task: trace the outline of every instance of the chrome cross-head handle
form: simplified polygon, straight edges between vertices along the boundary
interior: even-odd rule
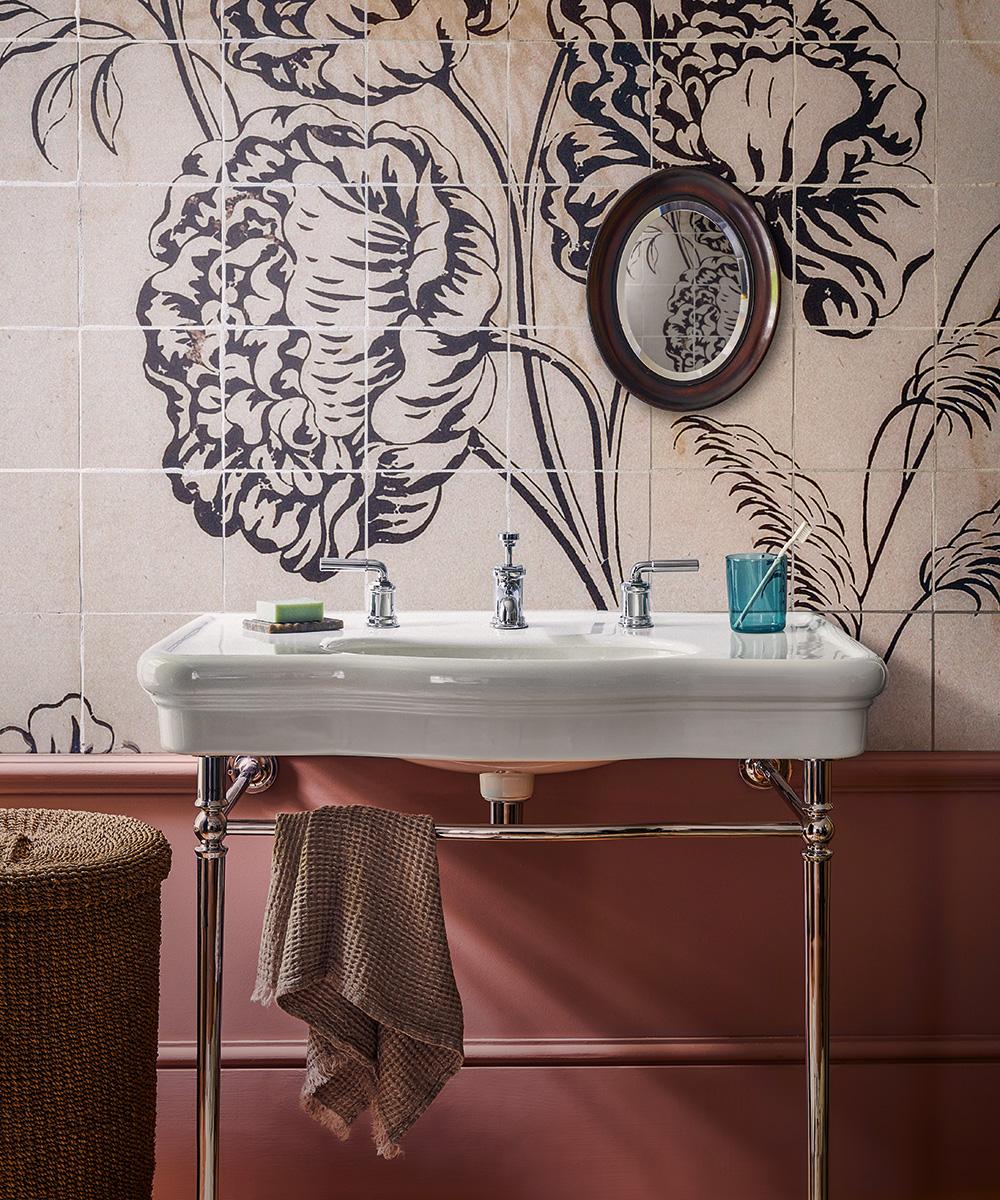
[[[358,559],[320,558],[320,571],[327,572],[349,569],[377,572],[377,579],[368,584],[367,590],[369,609],[367,623],[370,627],[381,628],[394,628],[399,626],[394,607],[395,586],[389,581],[386,566],[380,561],[366,558]]]
[[[659,572],[696,571],[701,567],[698,559],[667,559],[663,560],[650,560],[634,563],[628,579],[622,583],[622,612],[619,624],[626,629],[648,628],[652,627],[649,581],[644,576]]]

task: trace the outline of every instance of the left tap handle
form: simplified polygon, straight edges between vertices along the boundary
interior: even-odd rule
[[[321,572],[329,572],[347,569],[352,570],[373,571],[377,573],[377,579],[367,586],[369,609],[367,620],[369,626],[377,628],[392,628],[399,627],[394,605],[395,597],[395,587],[389,580],[386,565],[380,561],[366,558],[356,559],[322,558],[319,564]]]

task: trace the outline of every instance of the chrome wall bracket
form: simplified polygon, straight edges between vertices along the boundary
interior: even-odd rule
[[[791,760],[781,759],[764,760],[760,759],[746,759],[739,762],[739,773],[744,782],[752,787],[766,791],[772,787],[771,779],[765,771],[765,763],[788,782],[791,777]]]
[[[272,756],[232,756],[227,759],[227,775],[231,785],[235,786],[244,774],[249,774],[245,787],[240,788],[240,794],[245,790],[252,793],[258,793],[268,790],[276,780],[278,769],[278,759]]]

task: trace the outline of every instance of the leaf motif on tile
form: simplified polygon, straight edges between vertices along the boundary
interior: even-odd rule
[[[1000,409],[1000,320],[992,319],[977,325],[963,326],[940,333],[939,340],[922,353],[913,375],[904,387],[900,402],[887,415],[875,436],[868,459],[864,488],[864,545],[868,574],[864,595],[878,567],[897,518],[915,480],[914,471],[934,465],[930,456],[936,436],[990,434]]]
[[[9,725],[0,729],[0,753],[85,753],[139,752],[139,747],[129,741],[119,741],[111,724],[96,717],[90,703],[80,692],[69,692],[58,702],[36,704],[30,711],[24,726]],[[83,728],[93,740],[84,743]]]
[[[944,590],[961,592],[973,598],[976,611],[981,610],[984,603],[1000,603],[1000,499],[992,508],[976,513],[966,521],[952,540],[945,545],[937,548],[925,558],[920,570],[920,582],[926,593]]]
[[[754,429],[744,425],[729,424],[701,415],[686,415],[675,420],[675,445],[682,439],[689,441],[695,454],[716,471],[712,480],[728,487],[728,493],[736,502],[736,510],[748,518],[756,533],[755,548],[776,551],[803,520],[814,528],[809,540],[794,551],[796,600],[811,609],[843,608],[856,615],[860,602],[843,522],[830,505],[820,484],[798,471],[794,460]]]

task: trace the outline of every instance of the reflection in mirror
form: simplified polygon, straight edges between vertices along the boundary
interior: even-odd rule
[[[638,223],[624,246],[617,278],[619,311],[623,314],[623,330],[629,343],[645,366],[667,379],[695,379],[715,371],[741,339],[749,312],[750,282],[746,252],[736,234],[719,215],[692,201],[662,204]]]

